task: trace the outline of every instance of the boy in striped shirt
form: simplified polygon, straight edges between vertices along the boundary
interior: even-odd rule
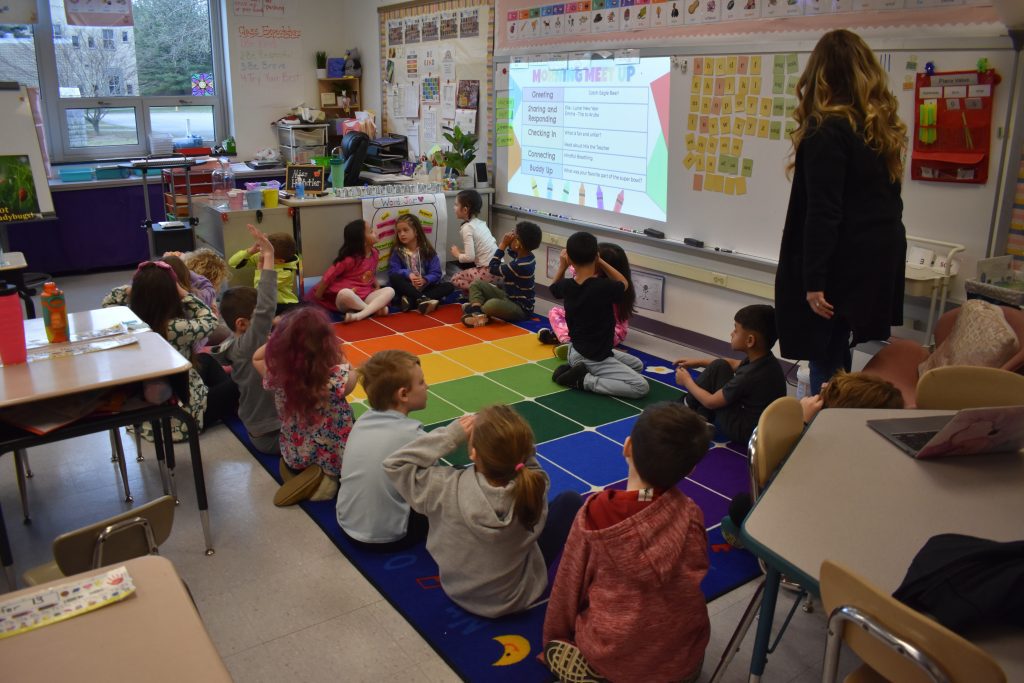
[[[463,324],[470,328],[486,325],[491,317],[511,322],[523,320],[533,313],[535,298],[535,279],[536,257],[532,252],[540,246],[542,235],[541,229],[535,223],[524,221],[517,224],[515,230],[504,235],[489,264],[490,273],[503,279],[503,287],[483,280],[475,280],[469,287],[469,303],[464,305]],[[504,259],[506,255],[511,259],[507,263]]]

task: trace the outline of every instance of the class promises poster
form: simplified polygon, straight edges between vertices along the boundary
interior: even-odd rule
[[[41,217],[38,198],[28,155],[0,155],[0,222],[12,222],[30,220]]]

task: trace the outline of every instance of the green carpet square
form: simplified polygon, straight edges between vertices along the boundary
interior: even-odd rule
[[[448,420],[460,416],[465,413],[457,407],[442,399],[432,390],[428,392],[428,399],[426,408],[422,410],[410,413],[410,417],[420,421],[424,424],[430,424],[444,420]]]
[[[468,445],[462,442],[455,450],[442,458],[438,463],[456,467],[462,467],[471,464],[468,453]],[[450,419],[425,426],[425,431],[430,432],[449,424],[454,420]]]
[[[535,438],[535,443],[541,443],[562,437],[580,430],[580,426],[574,422],[562,416],[557,414],[533,401],[523,401],[510,406],[527,420],[534,432]]]
[[[465,378],[437,384],[433,386],[430,393],[438,395],[465,412],[475,412],[486,406],[499,403],[506,404],[521,400],[522,396],[482,376],[473,376]],[[433,419],[429,422],[439,421],[456,415],[447,415]]]
[[[648,406],[661,401],[675,401],[685,394],[682,390],[664,383],[652,380],[648,378],[650,389],[649,393],[644,397],[637,399],[619,399],[642,410]]]
[[[349,401],[353,411],[354,419],[357,419],[369,409],[368,404],[363,401]]]
[[[550,370],[535,364],[524,364],[505,369],[488,372],[485,376],[506,387],[515,391],[527,397],[535,397],[566,390],[552,381],[552,374]]]
[[[613,398],[584,391],[572,390],[538,398],[537,402],[564,416],[588,426],[595,426],[616,421],[640,412],[638,408]]]
[[[567,363],[565,361],[554,357],[537,362],[536,364],[548,369],[550,371],[554,370],[561,365]]]

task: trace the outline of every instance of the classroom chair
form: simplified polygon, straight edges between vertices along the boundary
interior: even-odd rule
[[[756,500],[767,485],[771,477],[796,444],[804,430],[803,413],[800,401],[788,396],[777,399],[762,412],[748,445],[749,465],[752,498]],[[765,580],[763,576],[729,641],[711,678],[711,683],[722,680],[726,670],[735,655],[760,608],[765,586]],[[797,605],[804,596],[804,590],[797,588],[800,592],[797,598]],[[732,521],[728,517],[722,521],[723,526],[732,525]],[[809,599],[804,608],[806,612],[812,611]],[[777,637],[776,644],[785,630],[785,624]],[[764,563],[759,559],[763,569]]]
[[[960,410],[967,408],[1024,405],[1024,375],[1000,369],[974,366],[946,366],[932,369],[923,375],[916,386],[917,408],[924,409]]]
[[[822,563],[820,574],[821,601],[829,612],[823,679],[824,683],[834,683],[837,679],[841,645],[844,641],[864,664],[845,678],[846,683],[885,681],[897,681],[909,683],[970,681],[974,683],[1005,683],[1006,676],[999,664],[981,649],[945,627],[884,593],[861,577],[842,566],[827,560]]]
[[[23,578],[26,584],[31,586],[149,554],[158,554],[158,547],[169,537],[172,527],[176,502],[173,497],[166,495],[155,500],[115,516],[58,536],[53,542],[52,548],[54,560],[47,564],[30,569],[24,573]]]

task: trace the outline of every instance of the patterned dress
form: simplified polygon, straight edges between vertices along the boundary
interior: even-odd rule
[[[283,417],[285,397],[282,389],[271,383],[269,378],[264,378],[264,388],[273,391],[278,413],[282,416],[280,436],[280,448],[282,457],[291,468],[300,470],[314,464],[319,465],[326,475],[339,477],[345,446],[354,421],[353,411],[345,396],[345,389],[352,369],[345,363],[333,367],[328,382],[327,400],[316,409],[309,422],[301,422],[293,416],[289,418]]]
[[[184,317],[170,319],[165,338],[186,359],[191,358],[193,345],[198,340],[209,336],[218,324],[218,320],[209,307],[196,297],[188,293],[182,300]],[[207,405],[208,389],[193,366],[188,372],[189,401],[183,407],[196,421],[201,431],[203,425],[203,415]],[[121,286],[113,289],[102,301],[102,307],[128,306],[130,287]],[[173,417],[171,421],[172,437],[175,442],[180,442],[188,439],[187,425]],[[153,440],[150,423],[143,423],[140,432],[142,437],[149,441]]]

